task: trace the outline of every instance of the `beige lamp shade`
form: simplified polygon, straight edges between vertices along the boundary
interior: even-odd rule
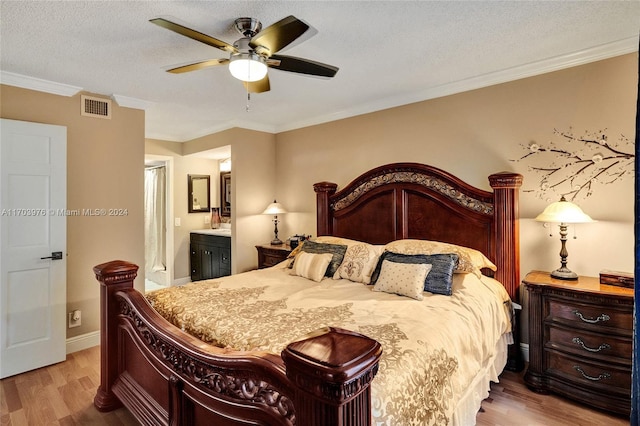
[[[287,212],[282,205],[275,200],[274,201],[274,202],[269,205],[263,212],[262,214],[276,215],[281,214],[287,213]]]
[[[544,209],[544,211],[535,218],[536,221],[550,223],[584,223],[595,222],[592,218],[582,211],[580,207],[573,203],[566,201],[563,196],[560,201],[552,203]]]

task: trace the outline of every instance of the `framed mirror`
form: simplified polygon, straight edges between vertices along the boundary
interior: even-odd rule
[[[188,213],[210,212],[210,175],[194,175],[188,174]]]
[[[221,216],[225,216],[227,217],[231,216],[231,172],[220,172],[220,196]]]

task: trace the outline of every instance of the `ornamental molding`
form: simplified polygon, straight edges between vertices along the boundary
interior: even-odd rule
[[[137,275],[137,267],[136,270],[128,272],[111,274],[110,275],[96,274],[96,279],[102,282],[106,285],[114,284],[117,283],[133,281]]]
[[[126,301],[121,301],[120,308],[120,313],[130,319],[141,339],[151,351],[158,355],[160,360],[166,364],[171,370],[192,382],[202,386],[214,393],[241,402],[249,402],[258,406],[262,406],[284,419],[292,426],[296,426],[296,420],[293,402],[267,381],[257,379],[254,372],[239,369],[235,366],[233,371],[207,364],[184,352],[170,342],[151,331],[145,322]]]
[[[407,183],[416,184],[443,195],[454,202],[473,211],[486,215],[493,215],[494,208],[492,203],[474,198],[458,190],[450,184],[439,178],[414,171],[400,171],[396,172],[384,172],[358,185],[353,191],[341,198],[333,202],[331,206],[335,212],[348,207],[365,194],[372,190],[385,185],[397,183]]]
[[[358,376],[347,382],[341,383],[332,383],[324,381],[319,377],[313,377],[307,374],[301,373],[288,374],[292,381],[299,387],[305,389],[317,397],[321,398],[330,403],[348,401],[361,394],[362,390],[368,387],[377,374],[380,365],[376,362],[372,367],[363,372]]]

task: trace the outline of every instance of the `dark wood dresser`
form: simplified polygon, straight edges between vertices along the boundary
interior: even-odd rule
[[[256,247],[258,254],[258,268],[260,269],[270,267],[275,265],[285,260],[292,250],[292,249],[288,244],[276,245],[264,244],[266,245],[257,245]]]
[[[601,409],[628,416],[630,411],[633,309],[633,289],[601,284],[598,278],[581,276],[578,280],[559,280],[551,278],[548,272],[532,271],[522,280],[528,293],[529,321],[529,366],[524,378],[526,383],[532,390],[540,392],[554,392]]]

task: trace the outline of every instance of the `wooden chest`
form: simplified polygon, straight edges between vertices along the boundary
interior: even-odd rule
[[[554,392],[598,408],[629,416],[630,411],[633,310],[633,289],[603,284],[596,277],[579,277],[578,281],[553,280],[548,273],[535,271],[528,274],[523,281],[529,297],[529,349],[530,363],[524,379],[530,388],[539,392]]]
[[[278,246],[274,246],[268,244],[256,246],[258,254],[258,268],[260,269],[270,267],[275,265],[285,260],[292,250],[290,246],[285,244]]]
[[[634,276],[632,273],[615,271],[607,270],[602,270],[600,273],[600,283],[630,288],[634,288]]]

